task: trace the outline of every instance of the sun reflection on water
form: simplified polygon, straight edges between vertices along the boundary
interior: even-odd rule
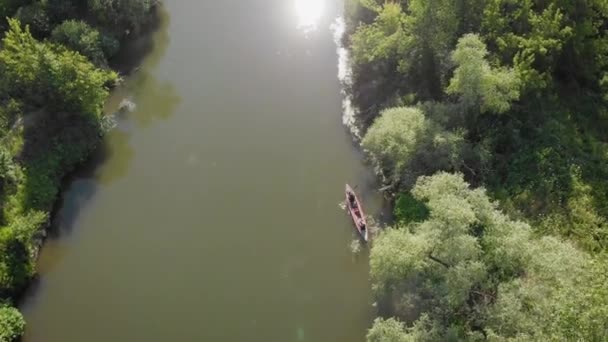
[[[302,29],[307,32],[314,31],[318,28],[318,24],[322,16],[325,9],[325,0],[295,0],[295,6],[296,14],[298,18],[298,28]]]

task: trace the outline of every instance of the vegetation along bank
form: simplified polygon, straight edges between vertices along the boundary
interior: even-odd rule
[[[102,108],[111,88],[117,83],[118,75],[110,69],[111,61],[127,38],[137,34],[152,17],[153,10],[158,3],[154,0],[0,0],[0,33],[4,36],[0,45],[0,273],[0,341],[13,341],[23,334],[25,323],[23,317],[13,305],[34,275],[35,258],[49,220],[49,214],[58,195],[62,179],[87,157],[98,145],[107,123],[102,113]]]
[[[448,0],[426,1],[346,0],[347,31],[344,40],[352,55],[352,83],[349,90],[364,134],[362,144],[378,163],[395,198],[396,223],[377,237],[371,249],[371,276],[381,315],[368,332],[367,341],[603,341],[608,334],[608,198],[608,2],[601,0]]]

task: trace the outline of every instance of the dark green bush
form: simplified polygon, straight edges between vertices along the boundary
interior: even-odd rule
[[[99,31],[91,27],[86,23],[82,21],[73,20],[69,20],[64,22],[53,30],[51,36],[52,41],[63,45],[71,49],[80,53],[86,57],[97,66],[107,67],[107,59],[104,50],[104,41]]]

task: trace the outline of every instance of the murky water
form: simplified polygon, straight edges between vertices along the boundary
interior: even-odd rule
[[[368,212],[377,212],[380,204],[372,176],[342,123],[342,98],[338,74],[338,56],[330,27],[342,10],[339,0],[165,0],[160,27],[153,36],[133,45],[127,56],[135,60],[140,50],[148,51],[142,65],[113,96],[108,107],[115,108],[124,98],[132,102],[131,111],[118,116],[118,127],[106,138],[106,145],[92,167],[69,184],[55,222],[56,232],[44,248],[39,265],[40,279],[23,306],[28,322],[27,341],[62,342],[153,341],[289,341],[362,342],[373,315],[366,250],[356,255],[350,251],[355,229],[340,207],[345,182],[358,185]]]

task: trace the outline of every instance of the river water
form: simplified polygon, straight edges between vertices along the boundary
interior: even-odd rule
[[[341,0],[165,0],[158,31],[132,44],[125,59],[139,60],[141,51],[147,52],[140,67],[112,97],[107,110],[112,110],[125,98],[132,100],[131,112],[118,116],[118,127],[107,136],[105,146],[90,166],[67,184],[54,224],[54,232],[44,247],[39,264],[39,279],[22,305],[28,324],[25,341],[57,342],[160,341],[284,341],[347,342],[363,341],[374,313],[369,281],[366,249],[357,255],[351,251],[351,242],[356,238],[352,224],[340,206],[345,182],[358,185],[368,211],[375,214],[381,206],[372,175],[342,123],[342,100],[336,47],[330,27],[343,10]]]

